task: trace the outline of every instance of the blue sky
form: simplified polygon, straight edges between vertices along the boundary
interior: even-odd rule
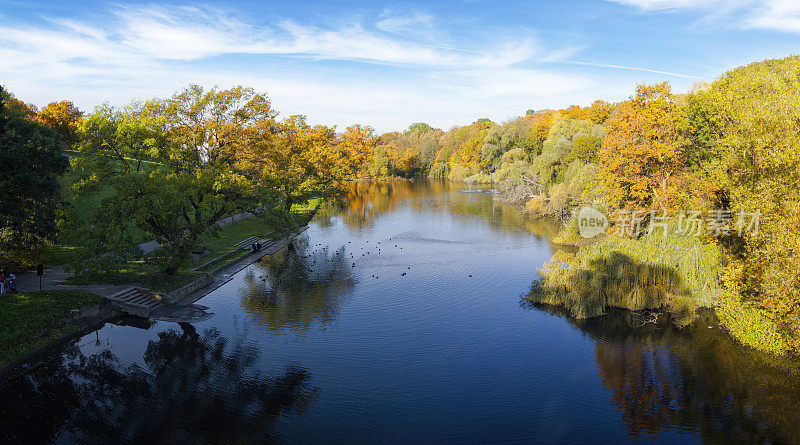
[[[19,98],[40,106],[55,100],[70,99],[87,112],[105,101],[118,106],[137,99],[168,95],[191,83],[224,87],[241,84],[266,92],[282,115],[306,114],[311,122],[343,127],[353,123],[370,124],[380,132],[406,128],[410,122],[424,121],[443,128],[465,124],[486,116],[498,122],[524,113],[526,109],[559,108],[572,104],[587,105],[597,98],[618,102],[631,94],[636,84],[669,80],[677,92],[687,91],[696,81],[711,81],[728,69],[757,60],[793,55],[800,44],[800,0],[717,0],[451,1],[380,2],[370,1],[242,1],[225,3],[144,3],[81,1],[0,1],[0,82]]]

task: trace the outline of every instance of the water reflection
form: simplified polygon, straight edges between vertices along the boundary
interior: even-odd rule
[[[539,307],[543,311],[563,317],[595,341],[595,363],[603,386],[610,394],[611,403],[621,415],[630,436],[637,438],[657,437],[665,430],[695,430],[705,442],[794,443],[800,435],[800,424],[796,420],[800,412],[800,369],[795,359],[777,359],[742,347],[720,328],[718,321],[711,311],[703,312],[697,320],[685,328],[677,328],[669,314],[654,315],[615,309],[605,316],[583,319],[570,318],[561,308]]]
[[[345,295],[353,289],[355,281],[351,273],[350,263],[345,259],[344,249],[331,250],[326,246],[308,246],[306,238],[300,238],[291,247],[261,261],[244,278],[245,285],[242,291],[242,304],[246,311],[253,316],[255,323],[270,332],[276,333],[283,331],[305,332],[314,326],[324,326],[334,319]]]
[[[56,362],[7,383],[2,389],[4,400],[0,407],[0,430],[15,432],[3,438],[10,442],[37,443],[57,441],[86,443],[187,442],[217,443],[233,441],[247,443],[272,439],[272,428],[282,413],[302,411],[314,401],[317,390],[309,385],[310,373],[302,367],[290,367],[277,377],[263,376],[258,369],[259,349],[246,341],[244,332],[232,339],[224,336],[216,329],[208,329],[199,334],[191,325],[182,325],[181,330],[171,329],[158,333],[158,340],[149,341],[141,363],[123,364],[108,348],[87,356],[73,342]]]
[[[446,214],[462,221],[475,222],[489,227],[495,231],[506,233],[520,233],[521,229],[539,238],[550,239],[558,233],[561,227],[560,223],[548,218],[536,218],[500,201],[485,193],[450,193],[469,189],[466,184],[441,181],[415,181],[400,180],[389,182],[356,182],[351,184],[346,203],[338,207],[330,206],[324,207],[322,214],[318,219],[324,227],[335,212],[341,214],[346,224],[353,229],[372,228],[380,216],[392,212],[407,204],[415,213],[422,214],[433,211],[440,214]]]

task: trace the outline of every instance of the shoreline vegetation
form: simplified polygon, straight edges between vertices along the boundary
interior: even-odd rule
[[[686,94],[673,93],[668,83],[639,86],[629,100],[614,104],[599,100],[586,107],[574,106],[559,110],[530,110],[523,116],[499,124],[486,119],[445,131],[418,122],[403,132],[384,133],[376,147],[368,171],[372,176],[429,177],[479,184],[493,183],[503,201],[525,209],[531,215],[561,219],[565,226],[552,242],[578,247],[577,253],[560,252],[541,271],[541,277],[524,298],[534,303],[564,306],[571,315],[580,318],[599,316],[613,307],[671,312],[676,325],[691,322],[700,308],[714,308],[727,331],[744,345],[779,355],[800,355],[800,196],[795,189],[800,178],[800,139],[797,134],[800,56],[751,63],[725,73],[712,83],[699,83]],[[598,210],[611,220],[605,234],[593,239],[580,237],[576,212],[585,205]],[[667,218],[674,224],[693,211],[705,228],[688,236],[672,225],[669,233],[651,237],[647,233]],[[625,221],[613,221],[612,214],[622,211],[638,216],[636,231],[623,232]],[[760,214],[760,221],[743,232],[735,216]]]
[[[50,343],[56,342],[73,332],[78,326],[72,314],[91,311],[101,305],[103,301],[101,296],[89,292],[69,289],[71,290],[53,290],[5,295],[0,300],[0,369],[18,358]]]
[[[107,304],[102,296],[78,289],[55,289],[7,295],[0,298],[0,349],[0,369],[11,365],[18,360],[52,344],[57,343],[81,330],[90,322],[103,322],[120,314],[109,306],[108,310],[101,310],[102,305]],[[270,226],[255,215],[225,226],[219,235],[205,243],[208,253],[199,259],[206,259],[221,252],[238,252],[235,244],[253,236],[279,232],[275,226]],[[177,288],[188,283],[196,276],[185,275],[166,278],[153,268],[136,275],[118,272],[99,276],[78,276],[67,279],[64,283],[70,285],[105,283],[147,287],[143,283],[160,283],[167,279],[173,280],[168,287],[161,285],[149,289],[163,292]],[[300,226],[307,224],[322,203],[322,199],[316,198],[303,205],[294,205],[293,210],[294,221]],[[251,255],[250,249],[242,249],[242,254],[227,257],[215,266],[219,269],[235,264]]]
[[[673,92],[668,82],[638,86],[630,99],[615,104],[599,100],[587,106],[534,110],[499,124],[485,118],[444,131],[419,121],[403,131],[375,135],[372,128],[355,124],[341,131],[322,125],[310,126],[303,115],[280,118],[266,95],[241,86],[225,90],[192,85],[172,96],[131,103],[123,107],[100,106],[85,114],[68,101],[54,102],[39,110],[0,89],[0,135],[6,163],[17,169],[4,186],[10,201],[26,205],[6,212],[0,246],[0,264],[7,269],[22,270],[41,262],[69,264],[74,283],[135,281],[162,290],[191,277],[192,268],[226,252],[230,233],[262,235],[255,226],[219,227],[220,221],[242,212],[260,213],[266,228],[293,226],[292,209],[313,199],[344,198],[348,181],[421,177],[497,185],[499,198],[530,213],[564,220],[564,229],[553,241],[578,246],[577,252],[558,254],[526,297],[535,302],[562,305],[575,317],[595,317],[614,307],[667,310],[682,324],[691,320],[699,308],[715,308],[724,327],[743,344],[779,355],[800,353],[800,193],[800,138],[795,127],[800,118],[800,55],[738,67],[681,95]],[[687,211],[718,230],[693,234],[647,235],[664,218],[679,223]],[[589,241],[579,235],[576,210],[588,205],[611,220],[604,234]],[[760,225],[736,230],[734,214],[761,214]],[[639,216],[634,230],[625,232],[625,222],[612,217],[619,211]],[[138,244],[155,239],[159,248],[145,253]],[[36,178],[34,185],[19,178]]]

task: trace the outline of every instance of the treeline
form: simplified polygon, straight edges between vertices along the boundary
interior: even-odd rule
[[[640,85],[630,99],[616,104],[598,101],[587,107],[574,106],[560,110],[529,111],[524,116],[499,124],[484,119],[445,131],[418,122],[404,131],[381,135],[366,173],[373,176],[426,176],[453,180],[495,183],[503,197],[536,214],[561,217],[567,222],[557,241],[587,243],[579,237],[576,210],[588,205],[603,212],[611,221],[607,234],[574,254],[560,254],[528,297],[537,302],[565,304],[575,316],[599,315],[612,305],[634,309],[665,308],[686,316],[675,318],[687,323],[698,306],[713,306],[730,333],[751,346],[779,353],[800,352],[800,88],[800,58],[794,57],[758,62],[729,71],[712,83],[697,84],[688,94],[673,94],[669,84]],[[657,238],[654,229],[663,231]]]
[[[304,116],[291,116],[281,119],[266,95],[244,87],[205,90],[196,84],[167,98],[156,98],[119,107],[104,105],[85,115],[68,101],[52,103],[41,110],[21,102],[3,90],[0,94],[0,154],[3,167],[2,188],[2,264],[22,267],[39,261],[48,245],[69,239],[76,252],[70,264],[76,272],[105,268],[140,254],[137,243],[156,239],[162,247],[149,259],[159,262],[167,274],[175,274],[201,245],[201,237],[218,230],[221,220],[244,211],[273,220],[277,228],[290,226],[289,215],[293,204],[303,204],[311,198],[341,195],[344,181],[357,175],[372,153],[376,141],[370,128],[354,125],[337,134],[333,127],[307,124]]]
[[[505,198],[537,214],[559,216],[567,222],[557,241],[579,241],[576,209],[590,205],[612,219],[606,235],[572,255],[560,255],[528,295],[535,302],[564,304],[575,316],[599,315],[612,305],[635,309],[664,308],[690,316],[698,306],[713,306],[730,333],[751,346],[779,353],[800,351],[800,56],[755,63],[729,71],[712,83],[697,85],[689,94],[673,94],[668,83],[640,85],[630,99],[616,104],[598,101],[587,107],[534,111],[500,124],[484,119],[445,131],[420,123],[376,138],[369,127],[352,126],[339,133],[332,127],[309,125],[302,115],[280,119],[266,96],[240,86],[226,91],[192,86],[168,98],[157,98],[120,107],[102,106],[86,115],[65,100],[38,110],[0,91],[0,253],[3,264],[30,263],[63,233],[79,241],[83,260],[77,268],[91,268],[135,253],[136,242],[157,239],[164,270],[174,272],[189,259],[204,234],[213,233],[222,218],[244,211],[284,219],[293,206],[316,196],[336,196],[347,179],[426,176],[453,180],[496,183]],[[706,224],[702,230],[676,230],[690,222]],[[659,227],[666,236],[657,237],[652,229]]]

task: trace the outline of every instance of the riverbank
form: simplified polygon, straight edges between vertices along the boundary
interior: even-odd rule
[[[80,290],[47,290],[49,291],[2,295],[0,299],[0,367],[7,365],[16,359],[46,344],[57,340],[90,323],[111,315],[110,307],[102,310],[103,298],[99,295]]]
[[[280,233],[275,227],[265,226],[263,221],[256,217],[245,218],[223,227],[217,237],[209,238],[206,243],[208,253],[200,258],[206,261],[211,257],[225,257],[208,270],[203,269],[199,259],[190,265],[198,270],[184,272],[180,277],[168,277],[156,271],[146,269],[142,272],[114,272],[103,275],[85,276],[70,278],[61,266],[49,269],[44,292],[34,291],[3,295],[0,299],[0,374],[6,374],[6,368],[13,368],[15,363],[25,361],[40,350],[82,332],[87,326],[105,323],[119,312],[104,298],[122,289],[135,286],[146,287],[143,283],[156,284],[154,291],[174,291],[190,285],[199,279],[211,277],[204,285],[181,297],[181,303],[194,302],[224,283],[235,272],[266,255],[274,254],[277,249],[286,247],[290,240],[302,232],[321,204],[321,200],[317,199],[304,206],[296,206],[293,213],[295,223],[302,226],[300,230],[276,241],[267,249],[254,253],[249,250],[249,246],[241,247],[236,244],[257,234]],[[61,274],[54,273],[56,268]]]
[[[578,232],[577,217],[565,219],[561,232],[552,239],[554,243],[574,246],[577,250],[573,252],[558,251],[540,271],[540,278],[534,282],[524,299],[534,304],[562,307],[575,318],[582,319],[604,315],[608,310],[617,308],[635,311],[649,310],[669,312],[677,325],[682,326],[691,322],[701,308],[710,309],[719,317],[721,324],[732,338],[748,347],[779,356],[798,354],[793,348],[791,336],[774,320],[764,316],[759,307],[740,296],[734,274],[743,272],[733,266],[718,238],[679,234],[675,226],[670,225],[665,235],[660,228],[638,238],[632,238],[602,235],[592,239],[582,238]]]

